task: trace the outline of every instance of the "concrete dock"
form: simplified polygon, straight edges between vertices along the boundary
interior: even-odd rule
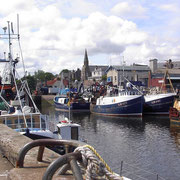
[[[12,164],[8,161],[6,157],[2,155],[2,152],[0,152],[0,179],[2,180],[6,180],[8,177],[8,173],[9,175],[10,170],[14,168]]]
[[[53,104],[53,100],[55,96],[56,95],[42,95],[41,97],[43,102],[45,100],[47,102],[51,104]]]
[[[3,124],[0,124],[0,179],[5,180],[3,179],[16,180],[38,180],[42,179],[44,173],[49,164],[60,156],[60,155],[46,148],[45,149],[43,156],[43,161],[41,162],[37,161],[38,147],[36,147],[30,150],[25,157],[24,166],[23,168],[16,168],[18,156],[20,151],[22,147],[24,147],[27,143],[32,142],[32,140],[19,133]],[[72,179],[72,175],[67,175],[69,176],[60,176],[54,179]]]
[[[53,97],[54,99],[55,95],[35,95],[37,96],[33,95],[32,97],[37,107],[39,108],[43,105],[41,104],[48,103],[49,105],[53,105],[54,101],[53,103]]]

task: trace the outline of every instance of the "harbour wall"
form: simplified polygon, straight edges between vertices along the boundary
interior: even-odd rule
[[[16,168],[16,165],[19,153],[22,147],[24,147],[27,143],[32,142],[32,140],[19,133],[3,124],[0,124],[0,154],[1,152],[0,159],[0,166],[3,170],[3,173],[1,169],[0,173],[1,179],[19,180],[23,180],[42,179],[42,177],[48,165],[53,161],[59,157],[59,155],[50,150],[46,148],[45,149],[43,156],[43,162],[41,162],[37,161],[38,150],[38,146],[30,150],[25,157],[24,166],[24,168]],[[6,161],[6,164],[3,163]]]
[[[35,95],[37,96],[32,96],[34,101],[37,106],[37,107],[41,107],[42,103],[47,103],[51,105],[53,104],[53,97],[54,99],[55,95]]]

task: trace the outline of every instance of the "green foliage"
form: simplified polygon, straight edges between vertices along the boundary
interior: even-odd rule
[[[67,69],[63,69],[60,73],[61,75],[62,72],[67,73],[70,71]]]
[[[48,81],[54,79],[55,77],[52,73],[48,72],[45,72],[45,81]]]
[[[102,80],[105,81],[107,80],[107,75],[102,75]]]
[[[29,74],[26,78],[31,92],[36,89],[37,80],[36,80],[34,76],[32,76]]]
[[[42,70],[37,70],[39,71],[35,72],[35,76],[34,74],[35,79],[40,80],[42,82],[48,81],[54,79],[55,76],[51,73],[49,72],[45,72]]]
[[[30,73],[26,76],[26,79],[28,83],[29,87],[31,91],[31,92],[35,90],[36,88],[37,82],[39,81],[43,83],[50,80],[53,80],[55,77],[52,73],[48,72],[44,72],[43,70],[39,70],[33,75],[30,74]],[[20,84],[20,80],[17,80],[17,84]],[[25,78],[24,76],[22,79],[23,81]]]
[[[35,72],[35,76],[34,74],[35,79],[42,81],[45,81],[45,72],[42,70],[37,70],[39,71]]]
[[[35,90],[36,89],[37,79],[35,79],[35,77],[30,75],[29,73],[28,76],[27,75],[25,79],[25,77],[21,78],[22,81],[26,79],[28,84],[31,92]],[[16,82],[19,86],[21,83],[21,81],[20,80],[16,80]]]

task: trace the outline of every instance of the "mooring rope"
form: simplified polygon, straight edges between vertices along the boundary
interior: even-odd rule
[[[100,179],[119,180],[123,180],[123,177],[113,172],[111,169],[98,153],[96,151],[93,147],[89,145],[85,145],[85,146],[76,147],[75,152],[80,152],[82,156],[82,162],[79,162],[81,166],[85,169],[85,176],[86,180],[96,179]]]

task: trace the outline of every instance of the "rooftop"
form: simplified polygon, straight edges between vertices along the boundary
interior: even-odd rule
[[[123,69],[127,71],[127,70],[136,71],[142,71],[142,70],[146,71],[150,71],[150,70],[149,66],[145,65],[133,65],[129,66],[111,66],[106,70],[108,71],[110,69],[116,69],[118,71],[124,70]]]

